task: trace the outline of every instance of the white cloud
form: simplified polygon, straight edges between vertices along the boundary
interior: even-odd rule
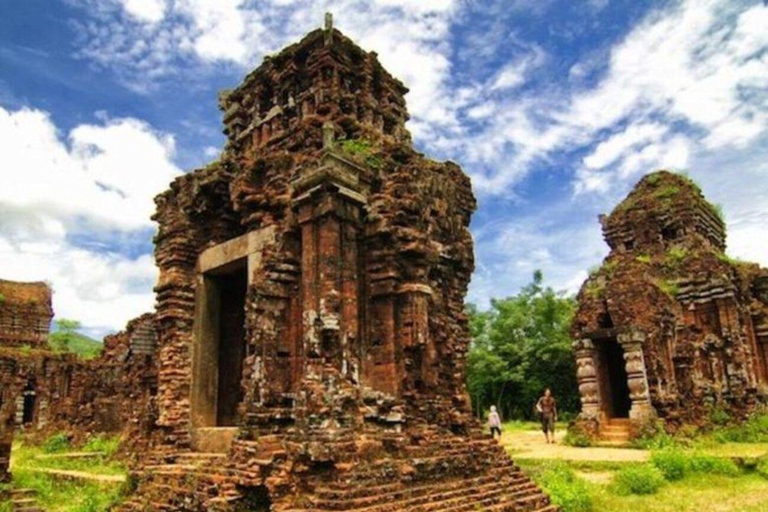
[[[54,308],[58,316],[78,319],[89,328],[101,331],[119,329],[132,317],[151,309],[153,304],[152,287],[157,275],[151,255],[131,256],[101,248],[84,247],[72,241],[80,236],[104,241],[112,237],[147,236],[153,227],[149,217],[154,210],[153,197],[164,189],[180,171],[170,160],[174,151],[173,137],[153,131],[146,123],[133,119],[104,120],[101,125],[79,125],[63,138],[46,112],[27,108],[11,112],[0,107],[0,137],[4,144],[0,159],[4,185],[0,190],[0,250],[3,278],[20,280],[48,280],[55,289]]]
[[[114,120],[102,125],[81,125],[72,130],[66,140],[62,140],[46,112],[26,108],[13,112],[0,108],[0,139],[5,143],[1,157],[3,168],[14,172],[13,178],[5,180],[0,192],[0,204],[42,212],[71,223],[80,218],[101,226],[122,229],[133,229],[151,226],[149,217],[154,210],[153,196],[166,188],[171,179],[182,172],[170,162],[174,149],[173,137],[155,132],[145,123],[131,118]]]
[[[126,12],[131,16],[140,21],[151,23],[155,23],[163,19],[166,7],[166,0],[120,0]]]
[[[79,0],[93,18],[82,26],[83,37],[79,55],[115,71],[125,83],[137,90],[150,90],[156,81],[190,69],[199,74],[201,65],[228,64],[244,68],[254,68],[263,56],[276,51],[323,24],[323,16],[326,11],[336,14],[336,25],[365,48],[377,52],[384,65],[396,76],[408,84],[410,110],[416,121],[449,126],[456,123],[450,104],[442,100],[449,95],[444,86],[451,67],[448,39],[451,22],[458,11],[458,2],[451,0],[409,2],[404,0],[380,0],[374,3],[361,0],[328,0],[317,2],[286,0],[253,3],[242,0],[175,0],[164,11],[164,17],[157,23],[135,23],[135,13],[128,10],[131,3],[125,0],[108,0],[118,9],[105,9],[104,4],[88,0]]]

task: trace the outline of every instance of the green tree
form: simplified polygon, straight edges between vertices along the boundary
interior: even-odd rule
[[[79,321],[68,319],[60,319],[56,321],[56,330],[50,336],[51,345],[55,350],[65,352],[70,351],[72,344],[78,338],[77,330],[80,329],[81,325]]]
[[[550,388],[558,400],[560,412],[578,412],[579,400],[574,359],[568,330],[576,307],[575,300],[542,285],[543,277],[541,271],[536,271],[531,282],[515,296],[503,299],[492,299],[489,311],[479,311],[475,305],[469,304],[467,308],[473,340],[468,356],[467,383],[477,415],[494,404],[506,419],[529,419],[533,417],[535,402],[545,388]]]

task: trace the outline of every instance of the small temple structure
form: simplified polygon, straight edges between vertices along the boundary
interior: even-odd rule
[[[32,436],[44,436],[54,432],[68,432],[75,438],[100,433],[126,433],[126,446],[138,447],[148,444],[151,421],[150,405],[157,387],[154,352],[156,335],[152,315],[145,315],[129,323],[126,331],[106,338],[101,355],[93,360],[84,360],[72,353],[53,349],[49,342],[50,326],[53,316],[52,289],[45,283],[29,283],[0,280],[0,482],[9,481],[11,448],[14,434],[20,430]]]
[[[698,186],[682,175],[661,171],[645,176],[611,214],[600,218],[605,239],[612,250],[599,269],[588,278],[577,297],[579,305],[572,327],[582,409],[577,425],[591,435],[612,439],[637,435],[650,420],[660,418],[669,430],[684,424],[705,424],[717,409],[739,418],[768,396],[768,271],[755,264],[735,261],[725,256],[726,242],[725,225],[717,208],[707,202]]]
[[[408,117],[403,96],[408,90],[380,65],[374,53],[365,52],[334,28],[329,15],[324,27],[267,59],[236,88],[220,95],[227,143],[219,161],[180,177],[157,199],[156,261],[160,270],[154,326],[157,332],[157,407],[151,447],[140,454],[136,470],[137,490],[120,510],[425,511],[491,510],[502,511],[557,511],[473,417],[465,384],[465,356],[471,339],[463,301],[474,265],[469,220],[476,206],[469,179],[456,164],[431,161],[414,150],[405,123]]]

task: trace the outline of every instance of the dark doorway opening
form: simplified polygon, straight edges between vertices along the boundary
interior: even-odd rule
[[[36,395],[34,383],[30,381],[27,384],[23,392],[23,401],[22,424],[26,425],[33,424],[35,417]]]
[[[216,426],[235,426],[237,419],[237,408],[242,398],[241,386],[242,372],[245,355],[245,302],[247,286],[247,273],[244,265],[235,270],[223,275],[214,276],[219,299],[218,354],[217,419]]]
[[[238,491],[242,497],[235,505],[235,512],[268,512],[271,508],[271,501],[268,490],[264,485],[252,487],[244,487],[238,486]]]
[[[631,405],[623,348],[615,339],[608,339],[597,342],[599,357],[599,370],[601,402],[602,411],[610,418],[628,418]]]

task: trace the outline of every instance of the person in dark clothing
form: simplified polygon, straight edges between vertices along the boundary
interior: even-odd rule
[[[543,431],[546,437],[547,443],[555,443],[555,424],[557,420],[557,406],[556,401],[552,395],[550,389],[546,389],[544,395],[538,401],[536,405],[536,409],[540,416]]]

